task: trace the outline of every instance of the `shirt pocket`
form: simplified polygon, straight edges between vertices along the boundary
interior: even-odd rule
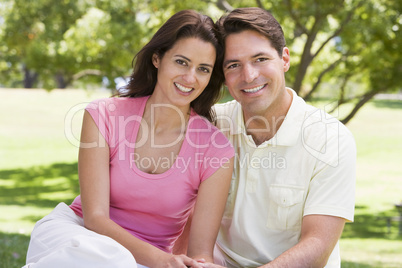
[[[269,188],[269,199],[268,212],[267,227],[271,229],[282,230],[295,230],[300,228],[301,226],[303,211],[304,188],[299,186],[287,185],[271,185]]]

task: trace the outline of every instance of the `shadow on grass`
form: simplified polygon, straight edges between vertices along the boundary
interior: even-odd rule
[[[25,265],[26,255],[27,250],[29,241],[29,236],[21,234],[10,233],[6,233],[0,232],[0,268],[19,268]]]
[[[343,268],[373,268],[377,266],[370,265],[365,263],[359,263],[346,261],[342,261],[341,266]]]
[[[371,101],[376,107],[381,108],[385,108],[398,109],[402,109],[402,101],[400,100],[373,100]]]
[[[41,207],[54,207],[60,202],[70,203],[79,193],[79,187],[77,169],[77,163],[57,163],[49,166],[41,166],[24,169],[0,170],[0,181],[3,185],[0,188],[0,204],[5,205],[27,205]]]
[[[395,221],[390,221],[390,225],[389,227],[387,219],[398,216],[399,215],[396,209],[394,208],[391,209],[378,214],[362,213],[357,210],[361,209],[365,208],[361,206],[356,206],[357,209],[353,224],[348,222],[345,226],[342,236],[342,238],[379,238],[393,240],[402,240],[402,236],[398,236],[399,226],[399,222]]]

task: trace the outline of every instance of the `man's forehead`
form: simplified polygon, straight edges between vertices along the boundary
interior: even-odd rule
[[[268,55],[275,50],[272,46],[270,41],[263,35],[258,33],[248,34],[244,32],[232,34],[226,38],[225,47],[225,60],[234,60],[238,58],[251,58],[260,56],[264,55]]]

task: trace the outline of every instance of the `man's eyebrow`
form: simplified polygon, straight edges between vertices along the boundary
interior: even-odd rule
[[[223,62],[223,66],[226,66],[231,63],[239,62],[239,60],[233,59],[229,59],[231,60],[227,60]],[[252,56],[251,57],[251,58],[255,58],[263,56],[265,57],[269,57],[268,56],[267,54],[262,52],[258,52],[258,53]]]
[[[174,56],[183,58],[189,62],[190,62],[192,61],[188,58],[180,54],[178,54],[174,55]],[[205,66],[213,68],[213,65],[205,63],[203,63],[199,65],[204,66]]]
[[[238,62],[238,60],[234,60],[236,59],[232,60],[227,60],[223,62],[223,66],[226,66],[231,63]]]
[[[263,56],[267,57],[267,54],[262,52],[260,52],[251,57],[254,58],[258,57]]]

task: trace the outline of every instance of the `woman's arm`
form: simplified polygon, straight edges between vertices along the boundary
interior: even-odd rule
[[[194,259],[203,259],[207,262],[213,262],[213,251],[227,199],[233,170],[233,157],[231,159],[207,179],[202,182],[199,188],[197,199],[193,214],[189,238],[188,256]]]
[[[89,113],[85,111],[81,136],[81,145],[79,151],[79,161],[78,165],[83,215],[85,227],[98,233],[111,237],[129,250],[133,255],[138,263],[142,264],[149,267],[183,267],[188,266],[202,268],[197,262],[186,256],[169,254],[135,237],[128,232],[109,218],[110,194],[109,161],[109,148],[95,123]]]

